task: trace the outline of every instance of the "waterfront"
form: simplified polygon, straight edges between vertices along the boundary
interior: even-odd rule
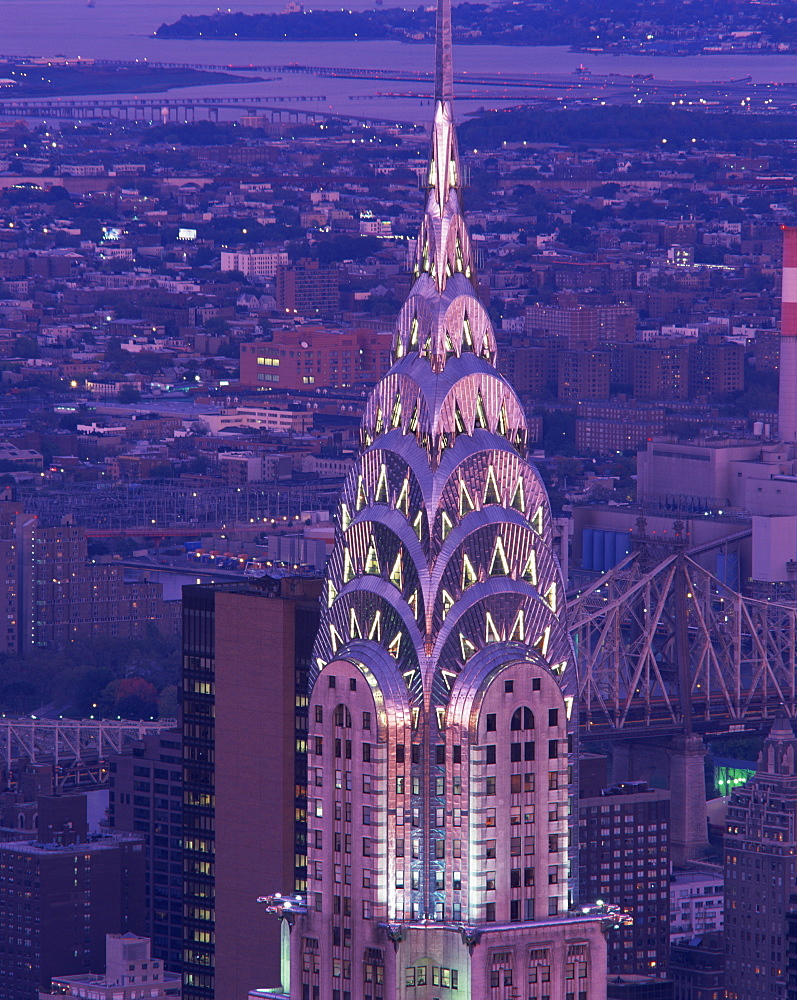
[[[0,0],[4,29],[0,47],[4,54],[75,57],[219,65],[283,65],[295,62],[304,66],[410,70],[432,65],[432,47],[385,41],[346,43],[177,40],[156,39],[151,35],[163,21],[175,21],[182,13],[210,13],[214,6],[170,0],[97,0],[92,8],[83,0],[59,0],[56,6],[46,0]],[[569,76],[580,62],[595,76],[651,74],[659,81],[677,80],[689,83],[737,79],[749,75],[753,84],[797,82],[797,66],[793,56],[740,56],[640,57],[571,52],[567,47],[511,47],[471,45],[458,47],[457,69],[473,74],[527,74],[531,71],[546,76]],[[431,81],[391,83],[380,81],[289,73],[267,84],[239,84],[180,89],[179,96],[275,97],[281,104],[290,97],[313,98],[313,107],[327,112],[426,121]],[[459,113],[533,99],[535,95],[501,87],[479,88],[469,100],[466,86],[459,85]],[[239,0],[234,8],[248,13],[281,10],[285,0]],[[334,0],[320,0],[319,6],[336,7]],[[564,85],[560,95],[565,102],[570,96]],[[357,0],[353,6],[369,7],[365,0]],[[306,109],[308,104],[296,102],[299,109]]]

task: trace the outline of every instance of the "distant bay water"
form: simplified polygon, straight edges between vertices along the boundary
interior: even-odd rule
[[[161,23],[175,21],[183,14],[210,14],[218,5],[182,0],[90,0],[33,0],[0,0],[0,55],[56,56],[173,62],[193,64],[278,65],[289,63],[330,67],[383,68],[433,68],[433,47],[388,41],[356,42],[287,42],[188,40],[158,40],[151,35]],[[565,47],[509,47],[469,45],[455,49],[457,71],[559,74],[570,74],[580,62],[594,74],[651,74],[662,80],[711,81],[751,76],[754,82],[797,82],[797,60],[792,56],[695,56],[687,57],[617,56],[571,52]],[[268,84],[238,84],[223,88],[225,93],[325,96],[324,109],[354,113],[395,115],[397,120],[427,119],[422,86],[366,80],[290,75]],[[287,0],[236,0],[230,9],[249,13],[282,11]],[[373,96],[383,91],[418,91],[418,99],[381,98]],[[305,7],[339,8],[341,0],[306,0]],[[346,6],[362,10],[373,5],[371,0],[351,0]],[[473,110],[485,101],[461,101],[462,111]],[[212,88],[193,88],[184,92],[200,95],[215,92]]]

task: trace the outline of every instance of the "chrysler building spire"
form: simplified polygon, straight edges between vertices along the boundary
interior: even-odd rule
[[[449,102],[453,100],[453,70],[452,47],[451,6],[450,0],[438,0],[437,11],[436,36],[436,73],[435,102]]]
[[[335,542],[326,573],[321,621],[309,674],[307,901],[276,901],[291,953],[281,993],[293,1000],[427,1000],[444,996],[499,998],[493,984],[517,984],[520,995],[565,1000],[565,979],[578,978],[578,994],[605,999],[606,952],[601,919],[584,912],[569,917],[568,795],[570,715],[576,690],[575,657],[565,621],[565,585],[554,549],[550,504],[538,472],[527,460],[527,424],[517,394],[495,368],[496,342],[490,318],[478,298],[471,245],[460,202],[462,176],[453,117],[450,0],[438,0],[436,96],[424,210],[415,252],[412,287],[397,320],[392,367],[373,390],[361,424],[361,454],[346,480],[338,506]]]

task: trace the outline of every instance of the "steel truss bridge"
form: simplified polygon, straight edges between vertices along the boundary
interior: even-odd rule
[[[0,753],[7,783],[19,759],[53,765],[55,788],[60,789],[72,786],[103,783],[107,777],[106,763],[110,755],[129,750],[134,742],[151,733],[156,733],[175,726],[175,720],[160,720],[152,722],[97,720],[59,720],[24,718],[2,718],[0,722]]]
[[[698,551],[677,542],[667,551],[637,536],[634,551],[570,602],[570,622],[579,664],[580,724],[584,737],[617,737],[664,736],[679,733],[708,733],[755,727],[784,709],[791,718],[797,717],[797,606],[742,595],[715,577],[696,560]]]

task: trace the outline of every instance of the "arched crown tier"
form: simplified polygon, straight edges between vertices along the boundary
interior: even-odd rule
[[[481,431],[500,437],[521,456],[525,456],[528,434],[524,411],[511,386],[487,363],[472,356],[464,356],[437,376],[422,359],[408,358],[394,366],[373,392],[366,406],[361,427],[362,446],[367,448],[394,429],[412,437],[423,450],[432,469],[438,467],[447,449],[451,449],[462,436],[472,437]]]
[[[438,292],[431,278],[424,274],[417,279],[398,317],[393,349],[394,361],[413,356],[424,358],[436,374],[442,373],[449,359],[472,353],[494,365],[496,358],[496,340],[490,319],[477,297],[470,282],[461,275],[454,276],[442,294]]]

